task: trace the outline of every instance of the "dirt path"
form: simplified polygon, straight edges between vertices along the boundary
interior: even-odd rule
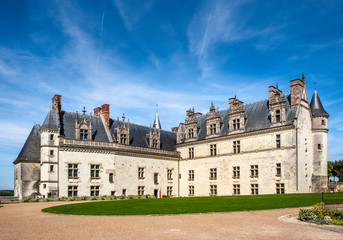
[[[246,239],[331,239],[343,239],[343,233],[334,232],[329,230],[322,229],[305,224],[298,224],[293,221],[283,221],[279,220],[280,217],[288,214],[294,214],[298,212],[298,208],[256,211],[202,214],[155,216],[83,216],[61,215],[50,214],[41,212],[41,209],[56,205],[67,204],[64,202],[48,202],[46,203],[31,203],[9,204],[0,209],[0,239]]]

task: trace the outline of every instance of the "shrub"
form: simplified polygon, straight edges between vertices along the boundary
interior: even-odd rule
[[[299,219],[303,221],[306,221],[317,224],[328,224],[343,225],[343,210],[333,209],[330,208],[325,206],[323,202],[318,204],[314,205],[313,209],[300,209],[299,214]]]
[[[88,200],[91,199],[87,196],[81,196],[81,200]]]
[[[68,199],[68,197],[63,196],[59,198],[59,201],[67,201]]]

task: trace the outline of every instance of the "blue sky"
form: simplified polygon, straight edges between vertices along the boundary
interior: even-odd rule
[[[224,1],[220,0],[204,1],[166,1],[89,0],[59,1],[47,0],[27,1],[12,0],[0,2],[0,189],[13,189],[13,162],[19,153],[34,123],[42,124],[47,113],[51,107],[51,99],[55,93],[62,95],[62,109],[68,111],[81,111],[84,105],[88,111],[105,103],[110,104],[110,117],[115,118],[123,113],[133,122],[145,125],[153,123],[157,102],[162,126],[166,130],[184,121],[186,109],[194,106],[196,111],[207,112],[211,102],[221,109],[228,108],[228,99],[236,94],[238,99],[246,103],[268,98],[268,86],[278,84],[283,93],[289,93],[289,81],[299,77],[305,72],[308,95],[312,96],[315,84],[324,106],[329,113],[328,160],[343,159],[343,112],[342,108],[343,98],[342,82],[343,72],[343,1],[338,0],[308,1]]]

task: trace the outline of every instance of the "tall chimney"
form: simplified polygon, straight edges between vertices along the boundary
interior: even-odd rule
[[[291,95],[291,107],[297,106],[300,102],[302,93],[305,86],[305,81],[304,77],[301,79],[295,79],[290,81]]]
[[[52,99],[52,109],[57,110],[60,115],[61,111],[61,95],[58,95],[56,93]]]
[[[100,114],[101,108],[99,107],[95,108],[94,109],[94,116],[99,116]]]
[[[175,127],[171,128],[171,131],[177,133],[178,129],[178,127]]]
[[[109,112],[110,105],[108,104],[103,104],[101,107],[101,113],[104,118],[105,121],[108,127],[109,127],[109,116],[110,110]]]

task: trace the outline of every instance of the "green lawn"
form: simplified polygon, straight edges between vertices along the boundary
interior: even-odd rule
[[[41,211],[45,212],[61,214],[84,215],[142,215],[165,214],[201,213],[214,212],[240,211],[285,208],[311,206],[317,203],[321,202],[322,197],[320,193],[316,194],[296,194],[274,195],[240,196],[206,197],[174,198],[154,199],[139,199],[127,200],[105,201],[101,201],[63,205],[44,209]],[[325,194],[326,199],[338,194]],[[343,193],[339,197],[343,198]]]

